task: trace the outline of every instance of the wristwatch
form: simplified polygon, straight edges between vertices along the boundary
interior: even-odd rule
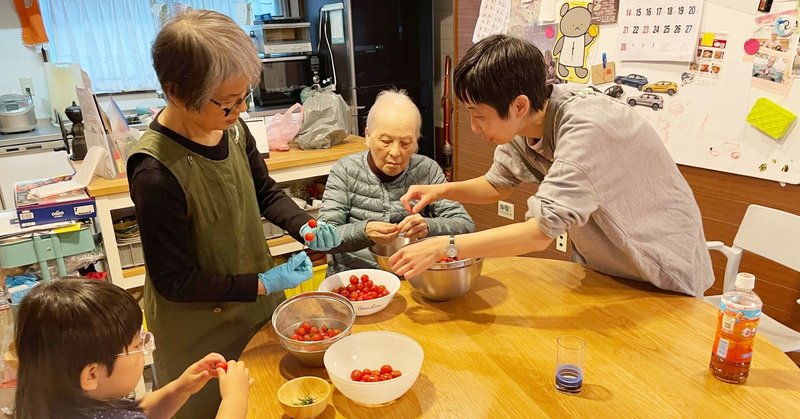
[[[450,235],[449,240],[449,245],[446,247],[445,252],[446,256],[450,258],[456,258],[458,254],[458,248],[455,244],[455,237],[454,235]]]

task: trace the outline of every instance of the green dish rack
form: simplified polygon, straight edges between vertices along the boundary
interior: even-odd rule
[[[92,251],[95,247],[94,237],[88,225],[84,225],[79,229],[74,231],[39,233],[34,233],[8,242],[0,243],[0,268],[10,268],[39,263],[43,280],[50,281],[50,276],[48,266],[48,261],[55,260],[60,277],[67,275],[64,257]]]

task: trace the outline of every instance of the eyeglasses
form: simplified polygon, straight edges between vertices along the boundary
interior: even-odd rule
[[[230,107],[225,106],[221,103],[213,99],[209,99],[210,102],[218,106],[223,110],[226,117],[237,108],[251,96],[253,92],[253,88],[251,87],[246,95],[239,99]]]
[[[145,355],[150,355],[156,348],[155,341],[154,337],[152,333],[141,330],[140,333],[141,344],[141,349],[120,353],[115,356],[123,356],[141,352]]]

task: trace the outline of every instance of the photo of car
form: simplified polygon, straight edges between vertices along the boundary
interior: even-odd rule
[[[644,85],[642,88],[643,91],[649,93],[655,92],[660,93],[666,93],[671,96],[678,92],[678,87],[676,83],[669,81],[659,81],[657,82]]]
[[[619,85],[612,85],[605,90],[604,93],[605,94],[614,98],[615,98],[619,99],[623,94],[623,88]]]
[[[648,84],[648,79],[642,75],[634,74],[630,74],[626,76],[616,76],[614,79],[614,83],[619,84],[624,84],[629,86],[634,87],[640,90],[644,85]]]
[[[636,97],[632,97],[627,100],[627,103],[631,106],[641,105],[650,107],[654,110],[658,110],[663,107],[663,99],[660,95],[646,93]]]

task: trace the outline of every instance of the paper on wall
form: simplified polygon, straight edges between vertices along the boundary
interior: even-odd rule
[[[594,9],[592,15],[592,23],[599,24],[605,24],[616,23],[618,14],[619,4],[619,0],[594,0]]]
[[[619,8],[619,36],[617,51],[619,59],[626,61],[666,61],[691,62],[694,55],[705,0],[679,0],[668,2],[654,2],[650,0],[627,0]]]
[[[472,42],[476,43],[489,36],[497,34],[505,34],[507,30],[510,13],[511,4],[511,0],[482,0],[479,15],[473,34]]]
[[[758,52],[752,59],[752,86],[784,96],[788,96],[791,90],[794,67],[793,63],[796,59],[798,48],[798,32],[797,28],[798,12],[795,8],[781,12],[762,15],[755,18],[755,28],[753,36],[761,45]]]
[[[558,0],[540,0],[539,18],[537,19],[541,22],[555,22],[558,16],[556,10],[556,4]]]
[[[688,73],[691,74],[691,83],[701,85],[718,86],[721,78],[725,73],[725,58],[728,35],[727,33],[711,32],[702,32],[699,38],[694,60],[688,65]],[[684,80],[682,76],[682,80],[686,84]]]
[[[707,0],[710,2],[718,4],[728,8],[754,15],[757,13],[757,8],[758,2],[753,0]]]

